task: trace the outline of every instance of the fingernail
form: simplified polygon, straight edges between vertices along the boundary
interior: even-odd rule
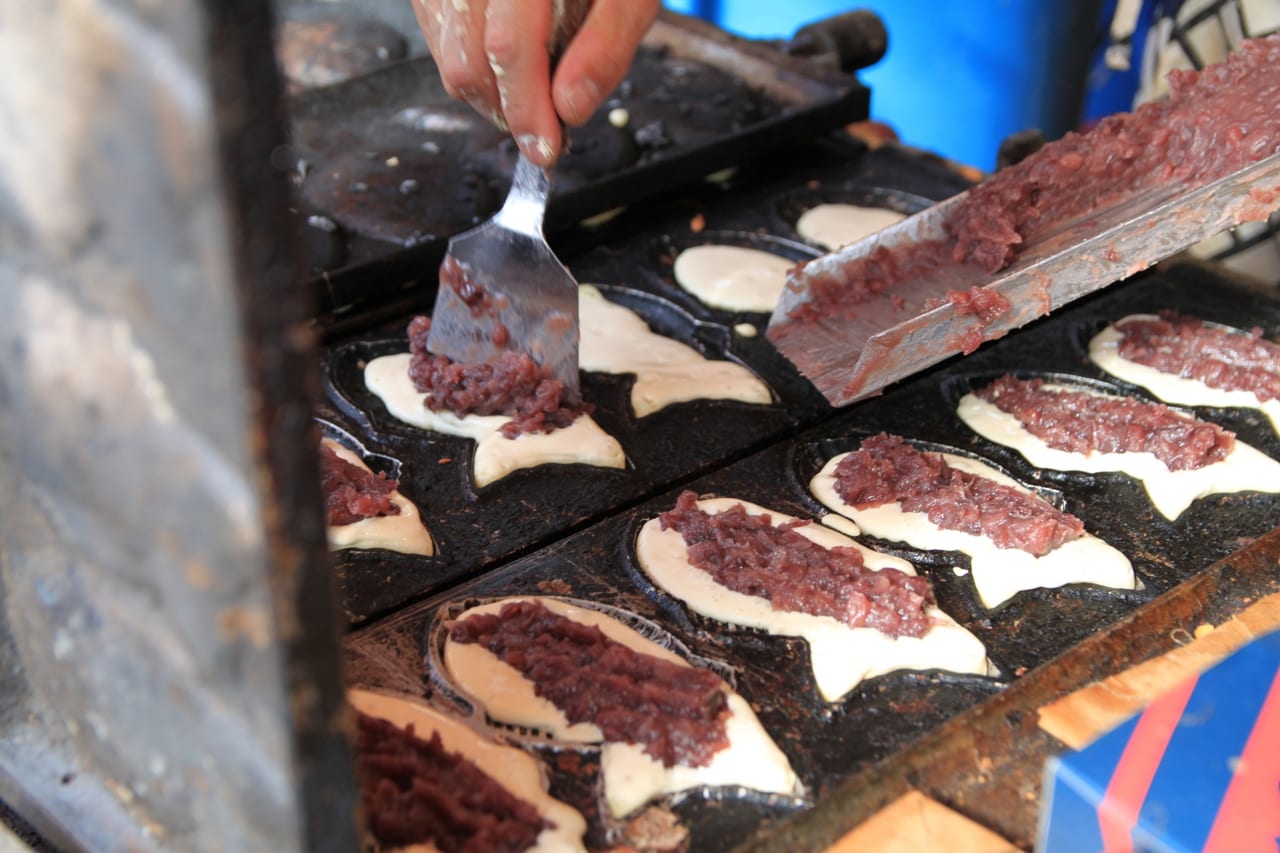
[[[575,123],[584,123],[601,100],[601,91],[597,83],[592,78],[584,78],[565,90],[564,99],[568,109],[569,115],[565,117],[568,121]]]
[[[548,166],[553,161],[555,152],[550,140],[535,134],[521,134],[516,140],[518,146],[526,158],[540,166]]]

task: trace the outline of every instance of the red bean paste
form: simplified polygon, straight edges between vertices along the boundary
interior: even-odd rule
[[[398,487],[398,481],[388,479],[384,472],[374,474],[340,457],[331,447],[321,444],[321,464],[322,486],[326,496],[327,525],[332,526],[342,526],[368,518],[399,515],[400,509],[392,499],[392,494]]]
[[[1263,339],[1261,329],[1255,328],[1248,332],[1207,325],[1197,318],[1162,312],[1158,319],[1131,319],[1116,323],[1116,329],[1124,335],[1118,345],[1118,354],[1126,359],[1178,377],[1198,380],[1210,387],[1223,390],[1253,392],[1261,403],[1280,398],[1280,345]]]
[[[858,306],[891,290],[900,282],[930,277],[947,266],[950,250],[948,242],[934,240],[908,244],[891,248],[880,245],[870,253],[841,267],[817,272],[815,268],[805,269],[808,297],[788,313],[788,318],[801,323],[815,323],[827,316],[846,319],[855,317]],[[800,264],[797,270],[808,265]]]
[[[1018,246],[1057,226],[1151,188],[1174,182],[1191,186],[1204,185],[1280,151],[1280,37],[1246,41],[1226,62],[1200,70],[1173,70],[1168,76],[1169,98],[1141,105],[1134,112],[1107,116],[1085,134],[1070,133],[973,189],[947,229],[954,240],[953,258],[995,273],[1012,262]]]
[[[859,448],[842,459],[835,469],[835,490],[846,503],[860,509],[898,502],[904,511],[924,513],[938,527],[989,538],[998,548],[1023,550],[1039,557],[1084,534],[1084,524],[1077,518],[1058,509],[1037,496],[948,465],[942,454],[921,451],[898,437],[882,433],[864,440]]]
[[[519,798],[467,758],[446,749],[436,731],[428,740],[415,736],[413,724],[403,729],[385,720],[357,712],[357,767],[361,785],[361,801],[368,829],[384,850],[429,842],[445,853],[518,853],[534,846],[541,831],[555,825],[545,820],[532,804]]]
[[[1152,453],[1172,471],[1197,469],[1223,460],[1234,447],[1234,434],[1216,425],[1177,414],[1169,407],[1128,397],[1104,396],[1081,391],[1045,388],[1043,379],[1020,380],[1007,374],[974,394],[1016,418],[1028,432],[1040,438],[1052,448],[1082,454],[1140,452]]]
[[[408,328],[411,353],[409,375],[416,389],[426,395],[425,406],[434,411],[449,411],[460,417],[468,414],[509,416],[513,419],[502,427],[502,435],[512,439],[523,433],[548,432],[570,425],[577,417],[593,410],[592,404],[567,405],[563,400],[563,383],[541,376],[533,359],[526,353],[503,352],[494,363],[464,364],[426,350],[431,318],[419,315],[411,321]]]
[[[439,285],[450,287],[468,308],[472,316],[477,318],[496,315],[498,309],[488,291],[477,285],[467,268],[452,255],[447,255],[441,265],[439,273]]]
[[[927,580],[889,567],[876,571],[865,565],[861,551],[848,545],[826,549],[795,531],[795,527],[810,523],[797,519],[775,527],[769,515],[750,515],[741,503],[714,515],[703,512],[693,491],[682,492],[674,509],[659,515],[662,529],[676,529],[686,541],[690,564],[712,575],[716,582],[738,593],[767,599],[775,609],[832,617],[852,627],[870,627],[892,636],[922,637],[932,623],[924,608],[933,602],[932,588]]]
[[[954,344],[966,355],[976,350],[984,341],[983,331],[1010,309],[1011,303],[1002,293],[973,284],[968,290],[951,290],[947,292],[946,299],[929,299],[924,306],[926,311],[948,303],[955,305],[955,314],[976,316],[980,321],[978,325],[968,327],[965,332]]]
[[[1208,184],[1280,150],[1280,36],[1246,41],[1225,62],[1200,71],[1176,70],[1169,72],[1170,97],[1140,106],[1133,112],[1107,116],[1085,133],[1071,132],[973,188],[943,222],[946,238],[884,247],[837,270],[813,275],[808,281],[810,297],[789,315],[794,321],[812,323],[825,316],[852,318],[855,306],[908,280],[933,276],[950,265],[963,265],[955,274],[977,279],[1008,267],[1023,246],[1093,212],[1125,202],[1149,190],[1174,183],[1190,188]]]
[[[453,624],[449,638],[457,643],[478,643],[533,682],[536,694],[557,706],[571,723],[589,722],[599,727],[607,741],[635,743],[663,766],[707,766],[715,754],[729,745],[724,723],[730,714],[724,682],[711,671],[679,665],[635,650],[606,636],[597,626],[583,624],[556,613],[537,602],[519,601],[505,604],[497,614],[475,614]]]

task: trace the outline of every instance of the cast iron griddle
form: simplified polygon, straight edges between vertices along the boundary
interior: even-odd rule
[[[550,230],[698,179],[711,172],[789,142],[800,141],[866,116],[870,93],[854,78],[730,35],[694,19],[663,11],[642,45],[628,77],[585,127],[571,130],[571,151],[558,163],[546,222]],[[445,94],[432,59],[414,58],[349,81],[301,95],[290,103],[292,150],[300,162],[296,182],[301,215],[307,221],[311,263],[319,270],[330,270],[411,246],[422,252],[489,216],[507,192],[516,156],[512,140]]]
[[[1280,588],[1274,567],[1280,548],[1280,495],[1216,495],[1198,501],[1175,523],[1158,516],[1139,487],[1122,476],[1043,472],[973,434],[954,415],[955,400],[970,384],[1009,370],[1106,380],[1085,358],[1084,342],[1105,323],[1125,315],[1171,308],[1244,329],[1259,324],[1270,337],[1280,332],[1280,301],[1194,265],[1153,272],[1029,325],[967,358],[938,367],[880,396],[831,415],[824,422],[695,480],[689,487],[700,493],[744,498],[785,513],[812,518],[822,513],[806,482],[826,458],[881,430],[984,457],[1026,483],[1054,489],[1089,530],[1127,553],[1144,585],[1136,592],[1082,586],[1024,592],[993,613],[980,607],[959,553],[924,553],[893,543],[868,542],[912,560],[934,582],[940,606],[983,640],[1002,675],[986,679],[935,672],[891,674],[866,681],[837,704],[822,703],[811,680],[804,642],[725,626],[689,613],[681,603],[652,587],[634,562],[633,540],[643,522],[674,504],[677,488],[489,573],[443,591],[347,638],[348,672],[355,685],[413,691],[449,705],[423,664],[437,638],[436,617],[472,600],[514,594],[551,594],[595,601],[652,620],[699,655],[729,665],[736,682],[817,800],[775,830],[770,826],[786,809],[745,796],[694,795],[668,804],[691,831],[690,850],[819,849],[914,780],[939,798],[977,815],[1022,846],[1030,846],[1041,762],[1052,743],[1034,732],[1035,710],[1041,702],[1170,647],[1169,633],[1235,612],[1257,596]],[[552,790],[586,811],[596,845],[610,828],[595,806],[595,756],[544,746],[537,748],[552,770]],[[1261,416],[1247,409],[1201,409],[1197,414],[1223,424],[1266,454],[1280,458],[1280,439]]]
[[[631,464],[626,471],[554,465],[519,472],[479,490],[470,478],[471,441],[420,430],[394,419],[363,385],[362,363],[379,355],[407,351],[405,328],[414,311],[429,312],[434,290],[413,291],[409,306],[394,301],[395,287],[380,291],[389,304],[379,308],[393,318],[367,328],[379,311],[369,308],[329,329],[330,344],[325,354],[327,398],[318,408],[324,429],[370,456],[370,466],[400,478],[402,492],[419,506],[437,542],[437,556],[429,559],[380,550],[337,552],[336,563],[342,601],[350,621],[358,622],[455,583],[647,497],[782,438],[828,415],[831,409],[760,334],[750,338],[733,329],[742,322],[762,330],[768,314],[726,312],[704,307],[672,282],[671,265],[680,247],[717,238],[757,246],[800,260],[817,252],[799,241],[792,226],[799,213],[823,197],[877,203],[910,211],[959,189],[960,180],[926,158],[890,148],[868,153],[860,145],[831,143],[803,149],[801,168],[788,163],[745,167],[730,185],[706,184],[618,217],[604,227],[564,233],[555,249],[580,282],[600,284],[610,298],[635,310],[657,331],[691,344],[712,357],[738,359],[771,387],[777,402],[768,406],[708,401],[680,404],[637,421],[629,412],[630,377],[584,373],[584,398],[597,406],[594,418],[623,444]],[[694,217],[706,227],[700,234],[690,230]]]

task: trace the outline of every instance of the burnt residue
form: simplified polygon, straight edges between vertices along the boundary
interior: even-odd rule
[[[550,593],[606,604],[653,621],[700,656],[727,664],[737,685],[817,800],[787,821],[791,808],[726,791],[664,803],[690,831],[690,849],[819,849],[911,783],[1029,846],[1043,756],[1052,746],[1033,724],[1039,702],[1168,647],[1168,632],[1234,613],[1249,596],[1273,588],[1280,497],[1257,495],[1214,496],[1197,502],[1175,523],[1158,516],[1138,483],[1122,475],[1085,475],[1033,470],[1019,455],[978,438],[954,415],[954,403],[976,378],[1007,372],[1059,375],[1131,390],[1104,377],[1084,356],[1079,329],[1094,330],[1126,314],[1171,308],[1242,328],[1280,329],[1280,307],[1274,299],[1190,265],[1147,274],[886,390],[882,396],[834,411],[761,334],[747,338],[733,327],[748,318],[708,308],[676,292],[666,275],[673,249],[729,232],[772,245],[801,246],[793,224],[807,204],[829,201],[874,202],[907,212],[965,188],[965,181],[936,160],[892,145],[869,151],[855,143],[833,139],[789,149],[788,156],[747,162],[723,183],[694,183],[594,227],[560,231],[552,242],[579,282],[600,284],[654,327],[711,355],[741,361],[771,385],[775,406],[692,402],[638,421],[627,412],[628,377],[585,374],[584,391],[603,427],[620,438],[632,465],[626,472],[545,465],[476,490],[469,479],[472,442],[419,430],[395,421],[363,386],[361,364],[374,356],[407,349],[409,282],[426,277],[417,304],[429,307],[440,255],[429,242],[388,257],[375,268],[325,278],[325,306],[358,306],[324,325],[327,392],[320,413],[367,448],[401,464],[401,491],[419,506],[440,548],[433,559],[348,550],[336,556],[344,605],[352,622],[386,616],[348,638],[348,670],[355,683],[445,695],[424,663],[431,625],[442,607],[470,599]],[[991,679],[935,672],[891,674],[865,682],[837,703],[825,703],[815,689],[804,641],[716,624],[652,587],[634,562],[633,539],[641,524],[674,504],[679,488],[742,498],[794,516],[816,518],[825,511],[808,493],[807,481],[826,458],[881,430],[982,458],[1046,494],[1132,560],[1143,589],[1124,592],[1087,586],[1024,592],[993,612],[979,604],[962,553],[924,552],[891,542],[870,543],[913,562],[933,582],[939,605],[984,642],[1001,674]],[[552,791],[588,815],[590,844],[600,847],[620,829],[601,817],[593,752],[538,746],[550,770]],[[1197,415],[1224,424],[1262,452],[1280,458],[1280,439],[1261,415],[1246,410],[1199,409]]]
[[[415,428],[394,418],[364,385],[363,365],[379,356],[408,350],[407,339],[388,335],[332,347],[326,361],[330,419],[362,437],[369,447],[404,464],[400,492],[418,505],[437,542],[437,553],[428,566],[419,558],[385,552],[341,553],[337,565],[347,617],[356,622],[389,610],[413,598],[444,587],[603,516],[612,511],[790,433],[807,420],[816,420],[822,409],[792,402],[785,387],[774,390],[780,401],[766,405],[707,400],[674,405],[640,419],[629,411],[630,376],[583,373],[583,398],[597,407],[592,417],[622,444],[629,461],[625,471],[582,465],[548,465],[516,472],[482,488],[475,486],[471,466],[475,442]],[[746,361],[729,340],[708,333],[686,315],[660,300],[617,296],[657,327],[712,357]]]
[[[565,235],[556,250],[581,282],[601,284],[607,297],[639,313],[654,330],[688,343],[709,357],[733,359],[749,367],[770,385],[776,402],[768,406],[706,401],[676,405],[639,420],[628,410],[629,376],[584,374],[584,398],[597,406],[594,418],[623,444],[631,466],[625,472],[579,466],[552,466],[521,472],[478,490],[469,476],[474,442],[419,430],[390,417],[379,400],[365,389],[361,369],[371,358],[408,349],[404,331],[412,314],[395,312],[405,284],[393,261],[379,267],[377,276],[325,280],[335,300],[364,299],[330,329],[353,328],[354,333],[334,334],[326,355],[327,398],[320,407],[322,417],[366,442],[368,449],[404,463],[401,492],[420,507],[439,548],[430,560],[382,551],[343,551],[336,560],[342,602],[349,621],[360,622],[464,579],[628,505],[763,446],[827,416],[831,410],[823,399],[761,335],[746,338],[732,328],[738,321],[755,319],[763,330],[763,317],[714,311],[693,300],[680,301],[663,279],[671,269],[663,264],[659,247],[676,245],[670,235],[686,233],[691,210],[711,222],[711,233],[730,234],[803,257],[813,251],[794,241],[775,201],[798,184],[830,185],[843,191],[888,195],[929,190],[939,197],[954,191],[956,178],[932,170],[930,160],[912,159],[888,148],[869,154],[857,143],[822,143],[800,158],[806,168],[772,162],[744,168],[732,193],[713,185],[696,186],[653,208],[627,212],[601,228]],[[439,267],[420,247],[405,251],[414,275]],[[385,309],[395,319],[364,328]],[[421,288],[424,311],[432,290]]]
[[[626,79],[584,127],[571,130],[569,153],[559,161],[546,221],[550,230],[701,178],[705,174],[793,140],[799,140],[865,117],[870,94],[856,79],[778,55],[761,55],[747,43],[665,11],[639,50]],[[303,217],[319,212],[347,228],[345,260],[354,264],[414,243],[443,241],[488,215],[509,184],[515,160],[510,140],[467,106],[448,98],[431,57],[416,57],[294,98],[290,106],[292,141],[297,156],[309,166],[298,176],[298,200]],[[402,193],[405,178],[420,182],[417,192]],[[395,163],[390,172],[377,165]]]
[[[450,586],[668,488],[759,449],[830,415],[830,406],[763,337],[764,317],[714,311],[689,298],[681,300],[666,282],[661,247],[676,245],[671,235],[687,233],[691,215],[703,216],[713,233],[732,234],[805,257],[814,251],[796,241],[775,202],[787,191],[810,183],[862,188],[861,193],[931,192],[940,197],[956,191],[958,179],[925,160],[886,147],[870,154],[858,144],[836,140],[821,143],[797,157],[805,168],[773,161],[742,168],[731,192],[718,185],[697,185],[647,208],[628,210],[604,226],[562,234],[555,249],[579,282],[600,285],[607,298],[639,313],[654,330],[691,345],[709,358],[727,358],[749,367],[770,386],[775,403],[764,406],[727,401],[702,401],[678,404],[639,420],[629,412],[630,376],[584,373],[583,398],[596,405],[595,420],[622,443],[630,464],[625,471],[576,466],[547,466],[517,473],[478,490],[469,471],[475,442],[417,429],[393,418],[363,383],[363,365],[375,357],[409,350],[405,330],[414,310],[429,311],[440,259],[427,243],[380,262],[365,274],[327,278],[323,284],[331,300],[359,306],[322,324],[330,342],[325,353],[326,398],[318,405],[322,418],[359,438],[366,448],[403,464],[400,491],[420,508],[438,547],[434,558],[420,558],[383,551],[346,550],[336,555],[341,600],[349,621],[358,623]],[[761,334],[747,338],[733,327],[742,320],[755,321]],[[434,280],[413,290],[412,277],[426,273]],[[414,299],[415,309],[398,308],[404,299]]]
[[[608,510],[598,524],[435,594],[348,640],[356,682],[433,677],[424,654],[436,616],[453,603],[546,591],[604,604],[652,621],[699,656],[728,664],[736,684],[816,800],[788,817],[791,806],[763,804],[732,790],[695,794],[666,804],[690,830],[693,849],[818,850],[912,785],[992,827],[1023,847],[1032,842],[1043,757],[1058,747],[1035,727],[1035,709],[1048,700],[1158,653],[1203,622],[1221,622],[1259,596],[1280,589],[1273,569],[1279,549],[1280,496],[1251,494],[1215,496],[1198,501],[1173,523],[1155,513],[1140,486],[1122,475],[1087,475],[1037,471],[1019,457],[971,434],[954,413],[955,402],[976,380],[1002,372],[1063,376],[1100,387],[1114,385],[1082,356],[1077,332],[1129,314],[1171,308],[1238,326],[1280,324],[1280,302],[1194,266],[1177,266],[1097,295],[995,342],[967,359],[944,365],[845,410],[834,411],[751,455],[685,483],[698,493],[738,497],[793,516],[817,518],[823,511],[808,492],[808,480],[827,458],[882,430],[899,434],[929,449],[951,449],[992,462],[1084,520],[1087,529],[1129,556],[1143,585],[1138,591],[1111,590],[1087,585],[1026,591],[994,611],[981,607],[967,573],[967,557],[953,552],[928,552],[870,539],[867,543],[910,560],[933,582],[939,605],[984,642],[1000,674],[989,678],[938,672],[898,672],[865,681],[836,703],[824,702],[812,680],[805,641],[724,625],[696,615],[649,583],[634,558],[634,538],[642,523],[675,504],[676,488],[631,507]],[[602,818],[594,794],[597,774],[587,753],[569,757],[546,746],[553,787],[586,811],[593,839],[613,838],[617,828]],[[1243,410],[1201,409],[1196,414],[1228,426],[1269,456],[1280,457],[1280,439],[1263,419]],[[604,247],[595,254],[625,265],[628,251],[647,252],[649,244],[637,235],[638,248]],[[545,487],[528,494],[545,503],[557,493]],[[787,387],[778,374],[761,371],[777,389]]]
[[[335,84],[372,71],[389,63],[403,59],[409,52],[405,37],[393,27],[378,20],[342,10],[295,6],[285,10],[276,30],[275,51],[280,68],[290,91],[298,91]]]

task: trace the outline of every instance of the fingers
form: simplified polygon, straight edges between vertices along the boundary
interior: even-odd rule
[[[622,81],[627,73],[641,39],[656,17],[661,0],[595,0],[582,28],[566,50],[556,70],[551,92],[555,111],[568,125],[577,126],[584,124],[605,99]]]
[[[452,95],[468,103],[482,115],[500,128],[506,129],[498,86],[485,53],[487,7],[484,0],[440,0],[444,11],[445,25],[442,36],[443,63],[441,67],[442,79],[453,88]]]
[[[559,154],[562,143],[559,121],[552,101],[548,46],[553,14],[550,0],[489,0],[485,23],[484,48],[496,84],[503,115],[520,149],[528,159],[541,166],[549,166]]]
[[[412,0],[415,12],[439,70],[444,87],[451,96],[466,101],[498,127],[510,130],[523,154],[538,165],[549,166],[558,156],[564,143],[561,122],[581,126],[625,77],[640,41],[656,16],[661,0],[595,0],[582,27],[566,49],[551,80],[547,45],[551,28],[553,0]]]
[[[425,36],[445,89],[450,96],[469,104],[488,120],[501,128],[506,129],[497,82],[487,60],[484,46],[486,7],[486,0],[413,0],[414,10]]]

